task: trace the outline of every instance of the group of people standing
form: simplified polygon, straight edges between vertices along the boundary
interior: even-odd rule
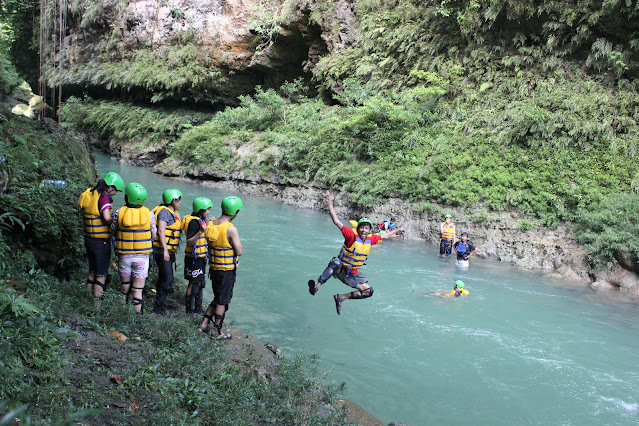
[[[174,274],[177,253],[184,233],[185,235],[184,276],[188,283],[184,301],[186,313],[195,313],[204,315],[199,331],[208,332],[213,325],[218,339],[230,339],[232,334],[222,331],[223,320],[232,298],[236,272],[243,249],[237,230],[231,221],[238,215],[243,206],[242,200],[235,196],[225,197],[221,203],[221,214],[219,218],[209,217],[213,204],[209,198],[199,197],[193,201],[192,213],[181,218],[178,212],[182,203],[182,193],[177,189],[168,189],[162,193],[162,203],[150,210],[143,205],[147,198],[147,191],[141,184],[134,182],[125,185],[118,173],[108,172],[95,186],[84,191],[77,202],[83,213],[85,244],[89,265],[86,287],[99,309],[104,289],[108,283],[112,244],[119,259],[117,268],[120,276],[122,296],[125,302],[131,301],[135,312],[143,313],[145,280],[148,276],[151,253],[158,268],[155,303],[152,312],[165,316],[167,295],[173,292]],[[214,299],[205,311],[202,307],[202,292],[205,286],[205,272],[207,260],[214,294]],[[113,213],[113,195],[124,191],[125,205]]]
[[[466,231],[462,232],[459,240],[457,240],[455,224],[452,221],[452,216],[446,213],[444,222],[441,223],[440,230],[440,256],[447,256],[451,255],[453,251],[456,253],[456,264],[463,269],[468,268],[469,264],[469,258],[478,252],[478,248],[468,239],[469,235]]]

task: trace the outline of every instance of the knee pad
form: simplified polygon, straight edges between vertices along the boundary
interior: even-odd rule
[[[340,268],[342,264],[340,260],[339,259],[334,257],[331,260],[324,271],[318,279],[318,282],[322,283],[323,284]]]
[[[224,320],[225,316],[224,314],[222,315],[215,314],[214,316],[216,321],[219,319],[220,320],[219,324],[214,324],[214,325],[218,330],[219,331],[221,330]]]
[[[358,295],[354,294],[357,292],[351,292],[351,299],[363,299],[368,298],[372,296],[375,290],[371,287],[368,288],[363,290],[358,290],[360,294]]]

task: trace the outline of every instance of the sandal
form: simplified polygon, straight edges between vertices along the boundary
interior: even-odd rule
[[[342,301],[340,295],[341,294],[337,294],[333,296],[335,301],[337,314],[340,315],[341,313]]]
[[[206,326],[200,326],[198,327],[198,331],[204,333],[208,333],[210,330],[210,326],[208,325]]]
[[[309,280],[308,282],[309,292],[311,295],[315,295],[319,289],[321,285],[319,282],[317,283],[316,284],[314,280]]]
[[[223,332],[219,334],[214,338],[217,340],[228,340],[232,338],[232,337],[231,333],[225,333]]]

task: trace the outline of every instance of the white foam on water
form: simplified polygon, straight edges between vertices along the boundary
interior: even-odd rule
[[[639,403],[630,403],[623,400],[619,398],[612,398],[601,396],[599,396],[599,399],[604,402],[609,403],[610,406],[613,407],[624,410],[628,413],[637,413],[639,410]]]

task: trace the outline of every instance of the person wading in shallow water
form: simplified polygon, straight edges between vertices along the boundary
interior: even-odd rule
[[[213,325],[217,332],[217,339],[228,339],[232,337],[230,333],[222,331],[222,326],[232,298],[236,277],[237,268],[239,264],[238,257],[243,254],[243,249],[237,229],[231,222],[238,214],[243,207],[241,199],[235,196],[225,197],[221,204],[222,214],[219,218],[210,222],[206,229],[205,234],[209,249],[209,274],[211,278],[214,298],[207,309],[199,328],[200,332],[209,332],[210,324],[214,317]]]
[[[445,221],[441,223],[440,230],[440,256],[448,256],[451,254],[453,245],[456,240],[456,231],[454,223],[452,221],[452,217],[449,213],[445,217]]]
[[[88,291],[95,299],[96,308],[99,308],[104,289],[108,282],[111,253],[111,246],[110,242],[111,232],[113,195],[124,190],[124,183],[122,179],[117,173],[109,172],[92,188],[85,190],[79,198],[78,205],[82,211],[84,224],[84,241],[88,259],[89,269],[86,285]]]
[[[368,218],[363,218],[358,221],[356,231],[345,225],[338,219],[334,209],[332,196],[328,190],[324,196],[328,206],[329,214],[333,222],[341,231],[344,238],[344,243],[339,255],[331,260],[328,266],[317,281],[309,280],[308,285],[310,294],[315,295],[322,285],[332,276],[356,290],[349,293],[333,295],[335,303],[337,314],[341,314],[342,302],[348,299],[364,299],[372,296],[374,291],[368,283],[368,279],[358,270],[364,265],[372,246],[376,244],[381,240],[394,237],[398,233],[403,232],[406,228],[400,227],[392,230],[382,235],[371,234],[373,224]]]

